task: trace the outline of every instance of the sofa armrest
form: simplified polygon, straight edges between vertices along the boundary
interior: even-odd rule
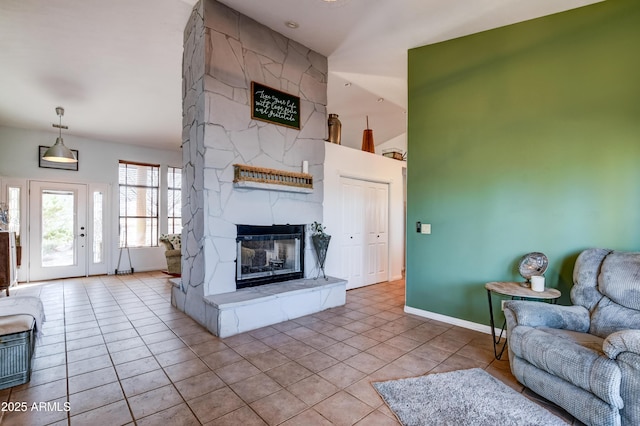
[[[603,344],[603,351],[610,359],[616,359],[620,353],[629,352],[640,355],[640,330],[631,329],[627,330],[624,330],[612,333],[606,338]]]
[[[519,325],[523,325],[533,327],[545,327],[582,332],[588,332],[590,324],[590,318],[588,310],[581,306],[565,306],[533,301],[510,301],[506,301],[504,307],[509,329]],[[506,311],[510,311],[508,316]]]

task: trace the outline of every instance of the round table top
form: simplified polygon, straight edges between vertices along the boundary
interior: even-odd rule
[[[542,299],[556,299],[561,296],[561,292],[557,289],[545,287],[543,292],[532,291],[529,284],[524,282],[489,282],[484,285],[486,289],[495,293],[516,297]]]

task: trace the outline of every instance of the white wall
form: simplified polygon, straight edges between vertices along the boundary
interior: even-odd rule
[[[74,171],[38,168],[38,145],[51,146],[57,137],[57,132],[34,131],[5,127],[0,127],[0,176],[13,179],[36,180],[71,183],[100,183],[110,185],[109,210],[111,216],[108,226],[111,250],[107,254],[108,273],[114,273],[118,259],[118,161],[123,160],[155,164],[161,164],[160,225],[160,232],[166,232],[167,227],[166,212],[166,166],[181,167],[182,159],[180,150],[172,151],[87,139],[63,133],[64,142],[67,147],[79,150],[79,163],[78,172]],[[141,248],[131,249],[132,263],[136,271],[167,269],[163,247],[157,248]],[[124,262],[121,269],[127,269],[129,265]],[[26,217],[21,220],[26,223]]]
[[[323,223],[326,227],[326,233],[337,235],[341,227],[341,194],[340,177],[347,177],[389,184],[389,280],[401,279],[404,265],[405,238],[404,233],[405,214],[404,209],[403,169],[407,166],[405,162],[392,159],[335,144],[325,143],[324,183]],[[333,249],[329,246],[325,268],[327,275],[340,277],[340,265],[339,250]]]

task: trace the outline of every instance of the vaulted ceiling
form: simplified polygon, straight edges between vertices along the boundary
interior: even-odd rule
[[[95,139],[178,150],[181,138],[181,70],[183,30],[195,0],[1,0],[0,8],[0,126],[52,131],[51,124],[58,121],[54,107],[61,105],[66,111],[62,123],[69,126],[68,134]],[[326,1],[322,0],[220,0],[224,4],[329,57],[329,112],[339,114],[343,124],[343,144],[359,148],[367,114],[378,144],[405,133],[407,98],[406,83],[407,49],[442,41],[594,3],[601,0],[352,0]],[[287,21],[298,23],[296,30],[286,26]]]

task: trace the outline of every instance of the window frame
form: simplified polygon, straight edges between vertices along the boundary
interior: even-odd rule
[[[138,248],[153,247],[159,247],[160,219],[159,205],[160,185],[160,165],[156,164],[119,160],[118,169],[119,199],[118,226],[119,224],[119,247],[134,247]],[[130,203],[125,203],[124,210],[124,216],[122,207],[123,195],[123,188],[126,195],[129,189],[134,189],[136,196],[139,197],[138,189],[143,189],[151,194],[145,194],[145,198],[150,196],[150,214],[141,215],[135,212],[137,214],[129,214],[128,208]],[[151,235],[145,238],[144,244],[140,245],[130,245],[129,226],[129,220],[145,219],[150,221],[150,231]],[[133,184],[128,183],[128,174],[126,169],[125,171],[124,184],[122,180],[121,170],[123,166],[127,169],[129,166],[146,167],[150,168],[151,174],[151,185]]]

